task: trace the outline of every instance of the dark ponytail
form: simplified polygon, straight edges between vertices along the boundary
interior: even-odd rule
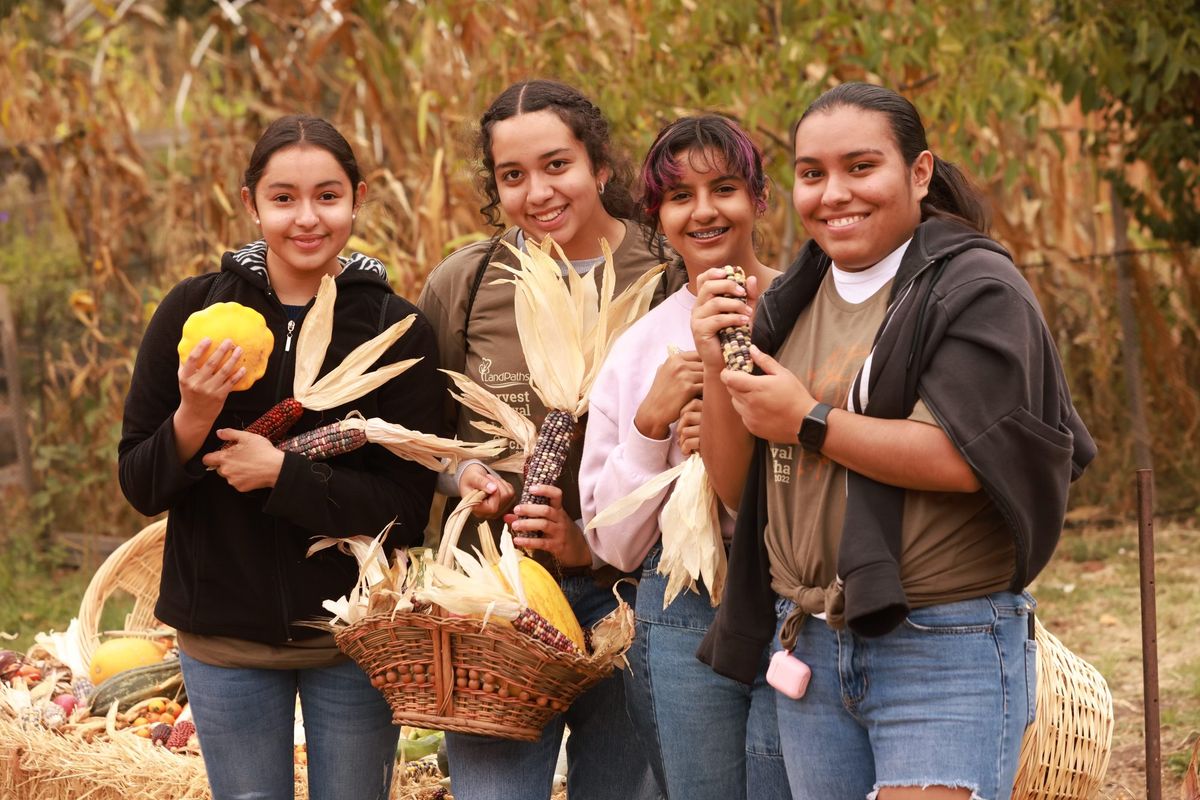
[[[632,171],[626,159],[617,154],[612,146],[608,122],[599,109],[577,89],[556,81],[537,79],[512,84],[496,98],[482,116],[476,146],[480,160],[477,182],[480,192],[489,201],[479,209],[487,221],[497,228],[502,227],[498,210],[500,199],[494,171],[491,128],[496,123],[522,114],[545,110],[551,110],[584,146],[590,160],[593,174],[607,166],[611,175],[600,198],[606,211],[616,218],[632,218],[636,207],[630,191]]]
[[[922,151],[928,150],[926,133],[917,111],[910,101],[890,89],[870,84],[852,82],[842,84],[826,92],[810,105],[793,128],[792,141],[794,150],[796,132],[807,117],[815,113],[828,112],[841,107],[851,107],[886,115],[905,163],[910,167]],[[927,195],[921,202],[922,220],[932,217],[947,217],[956,219],[985,234],[990,226],[989,215],[983,195],[957,166],[934,155],[934,168]]]

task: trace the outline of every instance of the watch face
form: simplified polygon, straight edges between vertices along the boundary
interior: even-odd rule
[[[812,452],[819,452],[823,444],[827,429],[826,422],[826,417],[832,408],[825,404],[820,404],[803,420],[798,437],[800,443],[805,450]]]

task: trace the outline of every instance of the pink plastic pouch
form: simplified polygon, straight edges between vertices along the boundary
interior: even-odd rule
[[[789,651],[777,651],[772,657],[766,675],[767,683],[786,696],[793,699],[800,699],[805,693],[811,677],[811,670],[807,664],[795,657]]]

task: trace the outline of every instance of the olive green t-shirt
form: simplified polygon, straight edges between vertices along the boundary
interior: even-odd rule
[[[488,253],[490,241],[471,244],[451,254],[432,271],[417,303],[435,329],[442,368],[461,372],[540,426],[548,412],[532,387],[515,320],[513,284],[494,282],[509,275],[497,267],[488,267],[480,284],[468,320],[467,309],[471,286],[479,266]],[[649,270],[664,262],[651,251],[646,228],[625,219],[625,236],[612,253],[618,294]],[[576,438],[558,484],[563,491],[563,507],[573,519],[579,519],[578,471],[583,439],[582,434]],[[460,440],[479,442],[492,438],[470,424],[482,418],[448,398],[447,412],[450,428]],[[683,284],[675,270],[666,271],[655,293],[655,304]],[[490,261],[516,266],[517,260],[502,243],[491,254]],[[472,522],[463,530],[459,547],[468,547],[478,539]],[[502,473],[519,497],[523,484],[521,474]],[[518,227],[505,231],[502,240],[516,246]],[[602,271],[594,268],[588,276],[599,284]]]
[[[847,498],[847,470],[823,455],[808,453],[796,442],[770,443],[767,486],[768,522],[765,534],[774,591],[794,601],[808,614],[822,613],[836,603],[833,588]],[[901,580],[912,608],[981,596],[1007,587],[1013,573],[1013,543],[1000,514],[983,491],[972,493],[910,491],[906,492],[901,541]],[[844,409],[852,381],[868,356],[875,334],[886,314],[891,282],[860,304],[849,303],[838,294],[830,271],[809,306],[801,313],[776,358],[802,380],[817,400]],[[920,399],[909,418],[927,424],[938,424]]]

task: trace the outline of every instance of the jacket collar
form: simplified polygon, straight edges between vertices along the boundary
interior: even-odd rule
[[[769,354],[774,354],[789,334],[796,316],[814,297],[832,262],[811,238],[805,244],[786,272],[772,283],[759,301],[759,311],[754,317],[753,342]],[[906,287],[931,265],[973,248],[983,248],[1010,257],[1007,250],[990,238],[957,220],[950,218],[933,217],[921,223],[914,232],[912,241],[905,253],[891,289],[891,302],[895,301]]]
[[[266,291],[270,289],[270,283],[266,260],[267,246],[265,240],[259,240],[248,244],[236,251],[227,252],[223,255],[221,269],[235,273],[252,284]],[[344,270],[336,277],[339,287],[358,283],[375,284],[381,288],[389,287],[386,267],[378,260],[361,253],[353,253],[348,256],[338,256]]]

